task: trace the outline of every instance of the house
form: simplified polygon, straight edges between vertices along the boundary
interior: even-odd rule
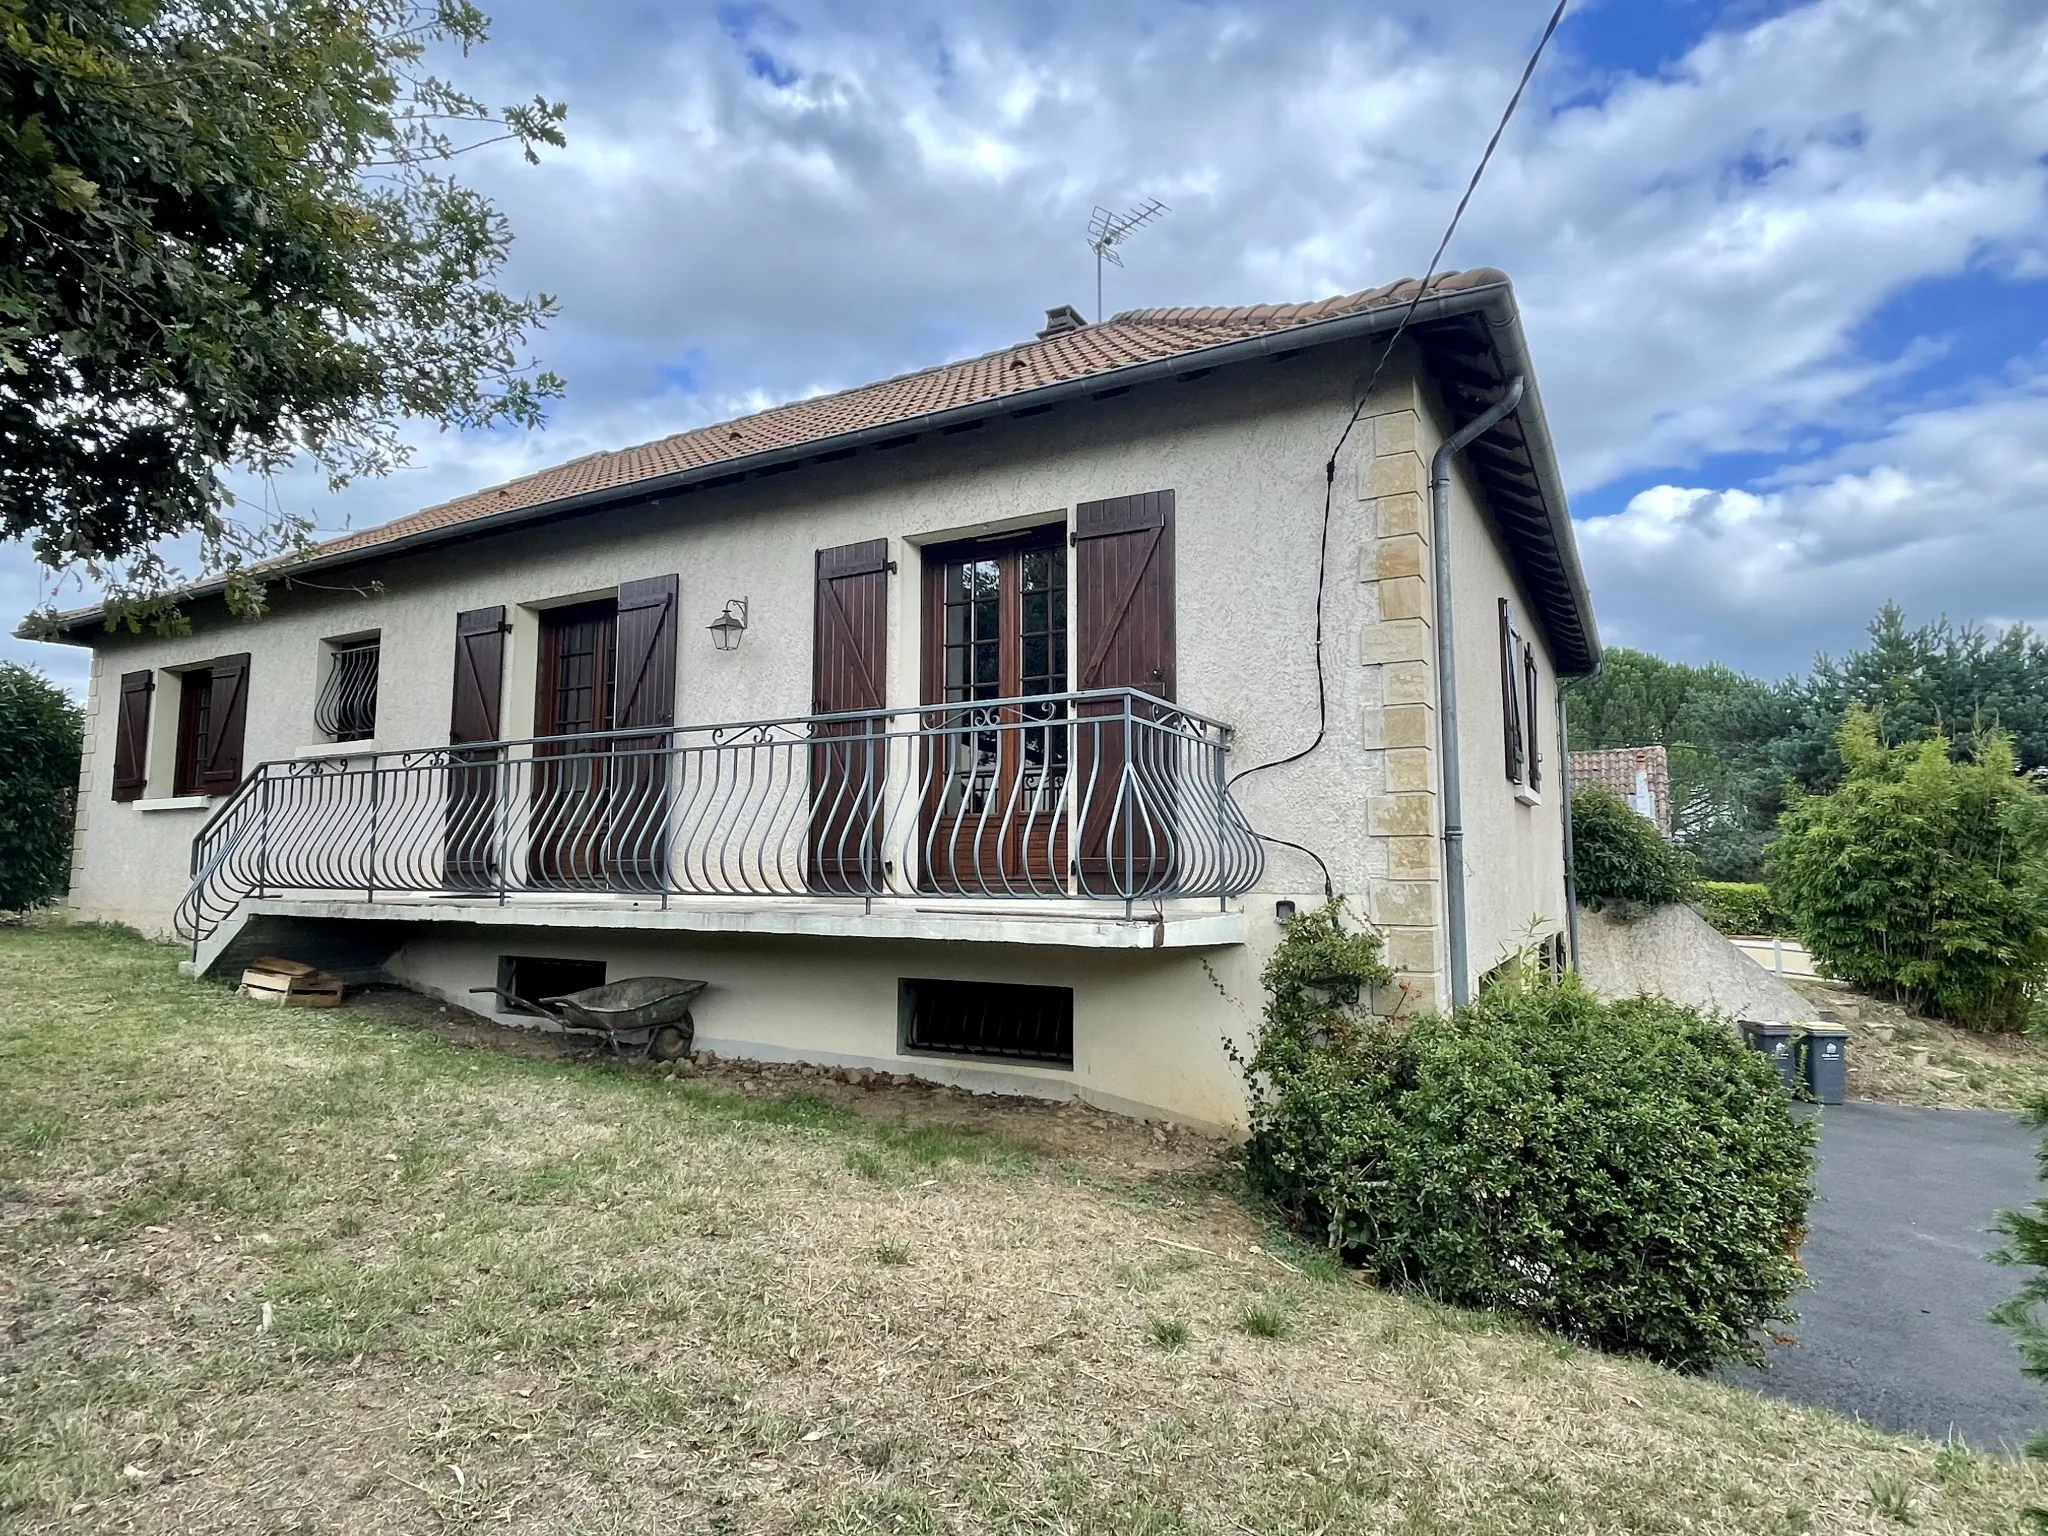
[[[1643,747],[1575,751],[1569,754],[1570,783],[1574,789],[1597,785],[1607,789],[1641,815],[1652,822],[1667,839],[1674,835],[1667,751],[1661,744]]]
[[[1442,276],[1303,305],[1139,310],[1093,325],[1063,307],[1033,339],[994,353],[573,462],[332,541],[276,577],[260,621],[230,618],[215,586],[191,591],[185,636],[113,634],[93,609],[67,616],[67,638],[94,650],[71,904],[79,914],[188,940],[196,973],[227,976],[265,950],[478,1006],[481,987],[533,998],[646,972],[704,979],[697,1040],[722,1054],[870,1067],[1220,1127],[1242,1122],[1243,1090],[1226,1045],[1247,1038],[1280,917],[1337,893],[1382,931],[1400,979],[1374,1006],[1413,1012],[1445,1007],[1532,940],[1559,945],[1566,922],[1557,684],[1596,666],[1600,646],[1511,284],[1491,269]]]

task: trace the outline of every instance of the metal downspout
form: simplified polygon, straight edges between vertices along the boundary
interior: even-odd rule
[[[1579,969],[1579,925],[1577,911],[1572,795],[1568,719],[1568,692],[1562,678],[1556,683],[1556,712],[1560,749],[1560,779],[1563,815],[1564,888],[1567,904],[1568,968],[1575,972]]]
[[[1463,856],[1462,808],[1450,548],[1450,479],[1452,462],[1468,445],[1516,409],[1525,391],[1525,376],[1516,374],[1499,401],[1438,446],[1432,460],[1430,482],[1434,575],[1433,586],[1439,732],[1443,761],[1444,845],[1447,916],[1446,931],[1453,1008],[1463,1007],[1470,998]]]

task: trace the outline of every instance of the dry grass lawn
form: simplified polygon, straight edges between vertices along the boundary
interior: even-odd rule
[[[1905,1438],[1564,1345],[1516,1326],[1370,1290],[1286,1245],[1244,1207],[1205,1148],[1066,1111],[964,1112],[950,1096],[831,1089],[859,1106],[725,1076],[712,1082],[472,1048],[371,1013],[281,1013],[178,978],[175,953],[102,930],[0,932],[0,1528],[93,1531],[1247,1532],[1999,1532],[2048,1492],[2039,1469]]]

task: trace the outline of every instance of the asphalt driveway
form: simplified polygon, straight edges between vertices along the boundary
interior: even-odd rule
[[[1783,1398],[1830,1408],[1887,1430],[1945,1438],[1952,1432],[1977,1449],[2015,1452],[2048,1423],[2048,1393],[2020,1373],[2018,1355],[2005,1331],[1986,1321],[1986,1313],[2020,1284],[2020,1272],[1985,1261],[1998,1240],[1991,1224],[1998,1210],[2021,1207],[2039,1196],[2032,1134],[2010,1113],[1852,1103],[1822,1109],[1817,1192],[1804,1259],[1817,1285],[1798,1299],[1797,1345],[1771,1349],[1768,1369],[1726,1369],[1725,1378]]]

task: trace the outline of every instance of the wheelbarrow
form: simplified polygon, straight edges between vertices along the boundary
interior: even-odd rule
[[[622,1048],[637,1048],[656,1061],[670,1061],[691,1053],[695,1027],[689,1006],[708,984],[704,981],[643,975],[532,1002],[497,987],[472,988],[470,992],[496,995],[508,1011],[549,1020],[568,1033],[598,1036],[606,1041],[614,1055],[622,1055]]]

